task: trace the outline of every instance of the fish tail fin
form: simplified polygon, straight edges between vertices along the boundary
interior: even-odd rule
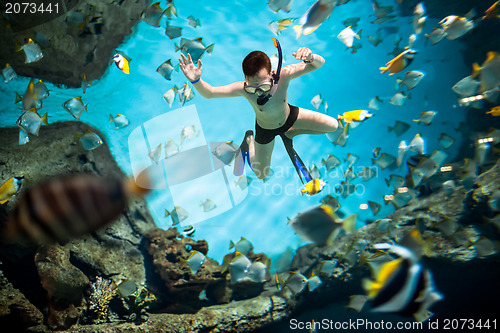
[[[381,70],[381,74],[382,74],[388,71],[389,69],[389,67],[379,67],[380,72]]]
[[[400,88],[401,88],[403,84],[404,80],[402,80],[398,78],[396,80],[397,85],[398,83]]]
[[[235,247],[235,245],[233,241],[231,239],[229,246],[229,250],[230,250]]]
[[[413,119],[414,122],[419,123],[420,123],[420,119]]]
[[[87,103],[84,107],[84,110],[87,111],[88,104]]]
[[[212,54],[215,43],[213,43],[207,47],[206,50],[208,54]]]
[[[115,119],[114,118],[111,113],[109,116],[109,121],[107,122],[111,122]]]
[[[346,233],[350,233],[354,232],[356,228],[355,227],[357,216],[357,214],[353,214],[343,220],[342,224],[342,228]]]
[[[384,177],[385,183],[386,181],[387,186],[390,186],[390,180],[389,179],[385,179]]]
[[[175,52],[179,51],[180,49],[180,48],[175,42],[174,44],[175,48]]]
[[[372,164],[373,166],[376,162],[376,159],[371,158],[373,159],[371,159]]]
[[[165,210],[165,215],[164,216],[165,218],[171,215],[171,212],[166,209]]]
[[[22,101],[22,97],[16,92],[16,95],[14,104],[16,104]]]
[[[41,118],[43,123],[46,125],[48,125],[48,113],[45,113]]]
[[[296,38],[298,39],[302,34],[302,25],[297,25],[293,27],[293,28],[296,33]]]
[[[472,78],[476,78],[479,74],[481,70],[481,68],[478,63],[474,63],[472,67],[473,68],[473,72],[471,76]]]

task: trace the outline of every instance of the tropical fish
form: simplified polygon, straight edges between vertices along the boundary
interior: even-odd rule
[[[463,96],[471,96],[475,95],[479,91],[480,83],[480,82],[476,80],[471,76],[466,76],[468,77],[463,78],[452,87],[452,90],[456,93]]]
[[[318,179],[322,177],[321,172],[318,166],[314,164],[313,164],[309,171],[310,174],[313,179],[319,178]]]
[[[269,7],[276,13],[280,10],[284,10],[282,11],[288,12],[290,11],[290,7],[293,0],[269,0],[268,3]]]
[[[211,200],[210,199],[206,199],[204,202],[200,202],[200,206],[203,207],[203,211],[206,212],[212,211],[213,210],[217,207],[215,203]]]
[[[113,115],[111,113],[109,117],[109,122],[113,122],[116,130],[117,129],[123,128],[129,125],[129,121],[125,116],[121,114],[117,114],[117,116],[115,117],[111,116]]]
[[[410,127],[410,125],[404,122],[397,120],[396,119],[395,125],[391,127],[392,126],[388,126],[388,130],[389,132],[394,131],[398,137],[399,136],[400,136],[406,132]]]
[[[316,274],[321,275],[325,275],[328,277],[329,277],[333,274],[334,270],[337,265],[337,261],[331,260],[323,260],[319,262],[321,263],[320,264],[319,268],[316,272]]]
[[[296,295],[303,291],[307,284],[308,280],[307,278],[298,272],[290,272],[290,275],[285,284],[286,287],[291,291],[293,295]]]
[[[380,104],[383,103],[383,100],[382,100],[377,96],[373,98],[369,101],[368,108],[376,110],[379,110],[380,108]]]
[[[353,295],[349,297],[351,298],[350,299],[349,303],[346,307],[346,308],[350,308],[358,312],[358,313],[361,312],[361,311],[365,304],[368,298],[364,295]]]
[[[240,175],[242,176],[239,176],[238,180],[235,181],[235,185],[240,187],[241,190],[245,190],[250,184],[253,180],[253,179],[247,176]]]
[[[132,59],[127,56],[123,53],[119,51],[113,56],[113,58],[112,59],[116,65],[120,70],[126,74],[130,74],[130,62]]]
[[[151,160],[156,164],[158,165],[161,154],[161,142],[156,148],[150,149],[149,150],[148,155]]]
[[[169,104],[169,107],[171,107],[174,101],[176,95],[179,90],[179,89],[176,85],[170,89],[166,92],[164,93],[163,97],[165,101]]]
[[[438,142],[446,149],[450,147],[454,142],[454,139],[450,136],[445,133],[441,133],[440,138],[439,136]]]
[[[374,34],[370,35],[368,35],[368,39],[371,44],[376,47],[383,41],[383,37],[380,29],[378,29]]]
[[[380,154],[381,148],[382,147],[377,147],[372,150],[372,155],[374,158],[378,158]]]
[[[307,286],[309,291],[312,292],[318,288],[322,283],[321,279],[313,273],[313,274],[307,281]]]
[[[313,32],[329,17],[336,5],[336,0],[318,0],[307,10],[299,20],[299,24],[293,27],[296,33],[298,39],[302,34],[307,35]]]
[[[17,75],[13,68],[7,63],[5,68],[2,71],[2,75],[4,79],[4,82],[7,83],[17,77]]]
[[[328,194],[328,195],[324,197],[319,201],[323,204],[325,204],[331,207],[334,212],[338,210],[341,206],[337,198],[332,196],[333,195]]]
[[[5,234],[6,239],[12,241],[27,241],[38,243],[53,241],[58,242],[66,242],[73,238],[92,232],[105,225],[114,221],[127,208],[129,197],[144,195],[147,191],[137,185],[133,179],[124,181],[110,177],[104,177],[86,174],[74,174],[55,177],[29,187],[18,200],[15,208],[9,217]]]
[[[19,145],[23,145],[28,143],[29,142],[29,138],[28,131],[27,133],[24,129],[20,128],[19,135],[19,141],[18,139]]]
[[[197,63],[200,58],[201,58],[205,51],[210,54],[212,53],[215,44],[213,43],[207,47],[204,44],[201,37],[191,40],[183,38],[181,39],[180,46],[175,45],[175,50],[176,52],[180,50],[186,57],[190,53],[193,63]]]
[[[179,146],[183,146],[182,145],[185,140],[189,140],[199,135],[199,131],[196,131],[194,125],[184,127],[181,131],[181,135],[180,144]]]
[[[165,33],[170,39],[174,39],[180,37],[182,34],[182,27],[174,26],[169,25],[168,20],[167,23]]]
[[[408,96],[403,92],[398,92],[390,99],[389,103],[394,105],[397,106],[403,106],[407,99],[407,98],[411,97],[408,95]]]
[[[374,281],[367,279],[363,280],[363,288],[366,290],[369,301],[370,311],[377,312],[392,312],[413,315],[417,321],[422,322],[429,318],[432,314],[429,313],[428,308],[437,301],[441,300],[442,296],[434,288],[430,272],[422,267],[418,261],[418,257],[408,249],[399,245],[383,244],[374,244],[376,250],[388,251],[398,256],[398,258],[387,262],[379,263],[371,262],[370,265],[373,273]]]
[[[420,124],[421,123],[422,123],[426,125],[430,125],[430,124],[437,113],[436,111],[426,111],[421,113],[420,114],[420,119],[414,119],[413,121]]]
[[[312,105],[317,109],[319,109],[320,105],[322,105],[324,103],[324,99],[322,98],[321,94],[317,94],[319,95],[314,96],[311,101]]]
[[[431,33],[425,35],[425,36],[429,42],[430,41],[432,45],[434,45],[441,41],[447,34],[447,32],[443,29],[439,27],[434,27]]]
[[[496,1],[495,3],[488,8],[485,12],[483,18],[482,16],[483,21],[484,19],[488,19],[499,18],[499,13],[500,1]]]
[[[249,280],[250,280],[257,283],[263,283],[267,281],[266,275],[268,270],[266,265],[263,263],[259,261],[255,261],[249,267],[247,276]]]
[[[173,226],[177,225],[187,219],[189,216],[188,212],[186,210],[179,206],[174,206],[174,209],[169,212],[166,208],[165,210],[165,214],[164,216],[165,218],[169,216],[171,217]]]
[[[166,79],[169,80],[171,80],[171,76],[173,71],[175,70],[171,62],[171,59],[169,59],[163,63],[158,67],[156,71]]]
[[[360,20],[360,18],[358,17],[350,17],[342,22],[345,27],[351,27],[352,29],[356,29],[358,24]]]
[[[408,147],[405,141],[401,141],[399,144],[398,149],[398,154],[396,162],[397,167],[398,167],[402,164],[404,157],[405,154],[408,148]]]
[[[222,162],[226,165],[228,165],[232,162],[236,155],[238,151],[239,146],[238,148],[233,142],[234,141],[227,141],[229,142],[222,143],[218,145],[212,150],[212,154],[216,157]]]
[[[288,28],[295,20],[296,19],[290,18],[284,18],[286,19],[277,20],[270,22],[268,26],[271,31],[276,35],[279,35],[281,32],[282,31]]]
[[[413,23],[413,27],[415,34],[420,34],[421,32],[426,19],[425,12],[425,8],[423,4],[424,3],[418,3],[414,10]]]
[[[329,154],[326,160],[324,159],[323,158],[321,164],[325,166],[327,171],[328,172],[329,172],[339,166],[341,163],[339,159],[333,155]]]
[[[372,164],[377,164],[383,169],[389,167],[396,162],[396,157],[395,157],[392,155],[386,153],[382,153],[378,159],[370,159],[372,160]]]
[[[246,256],[239,252],[235,252],[235,255],[229,264],[229,269],[231,281],[233,285],[247,278],[248,272],[252,263]]]
[[[374,11],[373,15],[379,18],[386,16],[392,13],[393,11],[393,6],[380,6],[377,1],[372,1],[372,6]]]
[[[346,233],[353,232],[355,228],[356,215],[354,214],[343,220],[338,217],[331,206],[323,204],[300,213],[293,219],[288,222],[294,229],[296,233],[315,243],[319,246],[324,246],[332,243],[341,229]]]
[[[16,101],[15,103],[22,101],[23,109],[25,111],[35,108],[38,109],[42,107],[42,105],[38,94],[36,90],[35,89],[35,85],[33,79],[30,79],[29,83],[24,94],[22,98],[17,94],[16,97]]]
[[[168,139],[167,144],[166,142],[164,147],[165,155],[165,159],[170,157],[178,153],[179,152],[179,148],[172,139]]]
[[[468,19],[464,17],[460,17],[455,15],[450,15],[445,18],[438,23],[447,33],[446,37],[450,40],[456,39],[464,35],[468,32],[474,28],[473,22]]]
[[[357,33],[354,32],[351,28],[351,26],[348,26],[348,27],[341,31],[337,36],[337,37],[347,48],[351,48],[353,46],[354,38],[358,39],[359,41],[360,37],[359,33],[360,35],[361,30]]]
[[[164,12],[164,16],[165,14],[170,20],[172,16],[173,15],[177,17],[177,10],[173,2],[173,0],[167,0],[167,7]],[[167,22],[168,24],[168,21]]]
[[[43,54],[41,50],[39,45],[32,40],[29,37],[27,43],[21,46],[19,50],[20,51],[24,51],[25,57],[25,63],[30,63],[38,61],[42,59],[44,55]]]
[[[189,252],[189,256],[187,260],[181,260],[182,263],[190,268],[192,274],[195,275],[201,267],[205,261],[206,259],[205,255],[199,251],[193,250]]]
[[[155,27],[159,27],[161,19],[165,12],[160,6],[160,2],[156,2],[149,6],[142,15],[143,20],[150,25]]]
[[[0,188],[0,203],[2,206],[5,202],[9,201],[12,196],[17,193],[23,181],[24,177],[25,176],[21,176],[17,177],[13,177],[8,180],[1,185]]]
[[[491,114],[493,116],[500,116],[500,106],[495,106],[497,107],[493,107],[490,111],[486,112],[486,114]]]
[[[75,141],[79,140],[84,150],[92,150],[98,147],[103,144],[102,140],[97,134],[90,130],[88,130],[83,134],[81,136],[75,133]]]
[[[411,64],[415,55],[418,52],[412,49],[406,49],[393,59],[387,63],[385,67],[381,67],[379,68],[382,74],[388,71],[389,71],[391,75],[395,74],[401,71]]]
[[[194,99],[194,93],[192,87],[188,86],[188,85],[186,82],[183,87],[178,90],[179,102],[182,106],[183,105],[188,101],[190,101],[193,97]]]
[[[236,253],[237,252],[238,252],[246,256],[247,255],[252,251],[253,251],[253,244],[245,238],[241,237],[239,241],[236,244],[232,241],[230,241],[229,250],[233,249],[234,248]]]
[[[191,225],[186,225],[182,230],[183,235],[187,237],[193,237],[195,233],[196,229],[195,227]]]
[[[322,190],[326,184],[326,182],[320,179],[315,178],[317,179],[313,179],[304,185],[304,186],[301,190],[302,195],[305,194],[309,196],[316,194],[322,191]]]
[[[378,171],[376,167],[364,167],[362,171],[358,172],[358,177],[361,177],[365,182],[369,180],[378,175]],[[377,157],[379,156],[378,154]]]
[[[354,111],[349,111],[344,113],[343,115],[339,115],[338,117],[339,119],[343,119],[346,123],[350,123],[354,121],[359,122],[364,121],[364,120],[373,116],[368,110],[352,110]]]
[[[403,84],[406,85],[409,90],[414,88],[422,80],[425,75],[423,72],[419,71],[407,71],[405,77],[403,80],[397,79],[397,84],[398,82],[400,88]]]
[[[188,23],[191,26],[195,28],[198,26],[201,26],[200,20],[199,19],[195,19],[193,15],[191,15],[187,17]]]
[[[420,154],[424,154],[424,141],[422,137],[421,137],[419,133],[417,133],[410,143],[408,147],[411,151],[417,152]]]
[[[385,179],[387,186],[391,186],[397,189],[404,186],[405,182],[405,178],[401,176],[393,174],[391,174],[389,179]]]
[[[20,128],[28,133],[38,136],[39,130],[42,123],[48,125],[47,117],[47,113],[40,117],[35,108],[33,109],[26,111],[17,119],[16,123]]]
[[[473,64],[473,71],[472,78],[479,76],[481,88],[483,91],[490,90],[497,88],[500,84],[500,54],[496,52],[488,52],[486,61],[480,66],[476,63]]]
[[[368,206],[372,212],[374,217],[375,216],[376,216],[380,210],[381,209],[381,205],[377,203],[372,201],[368,201]]]
[[[359,158],[359,156],[349,153],[348,154],[345,160],[343,161],[348,163],[348,167],[351,167]]]

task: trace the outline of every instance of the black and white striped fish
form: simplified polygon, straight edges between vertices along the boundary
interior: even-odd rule
[[[115,220],[124,210],[128,204],[128,198],[131,196],[144,194],[148,191],[138,186],[131,180],[123,181],[118,179],[82,174],[59,176],[34,185],[27,189],[19,199],[8,219],[4,236],[7,242],[25,242],[34,243],[59,242],[63,243],[75,238],[91,232]]]

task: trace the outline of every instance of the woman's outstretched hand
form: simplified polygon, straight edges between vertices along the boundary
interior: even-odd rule
[[[198,66],[195,66],[189,53],[188,54],[187,58],[181,52],[181,58],[179,58],[179,61],[180,67],[185,76],[188,80],[192,82],[197,80],[201,77],[202,71],[202,63],[200,58],[198,61]]]

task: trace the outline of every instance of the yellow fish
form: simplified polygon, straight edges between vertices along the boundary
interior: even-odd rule
[[[119,53],[117,53],[112,58],[118,68],[127,74],[130,74],[130,71],[129,62],[132,60],[123,54]]]
[[[393,59],[387,63],[385,67],[380,67],[381,74],[386,73],[384,72],[389,71],[391,75],[395,74],[401,71],[407,67],[413,61],[414,55],[418,52],[412,49],[407,49],[401,53]]]
[[[21,177],[13,177],[8,180],[3,184],[0,187],[0,204],[3,204],[2,205],[6,202],[17,192],[20,187],[23,180],[24,176],[19,176]]]
[[[498,18],[499,16],[499,11],[500,1],[497,1],[485,11],[485,15],[481,18],[483,19],[487,19]]]
[[[344,113],[343,115],[339,115],[338,119],[344,119],[345,123],[350,123],[353,121],[362,121],[374,115],[369,112],[370,111],[364,110],[352,110],[354,111],[349,111]]]
[[[487,112],[487,114],[491,114],[493,116],[500,116],[500,106],[497,106],[491,109],[491,110]]]
[[[302,194],[307,194],[308,196],[316,194],[320,192],[326,184],[327,183],[322,180],[317,178],[312,180],[305,184],[303,189],[301,189]]]

